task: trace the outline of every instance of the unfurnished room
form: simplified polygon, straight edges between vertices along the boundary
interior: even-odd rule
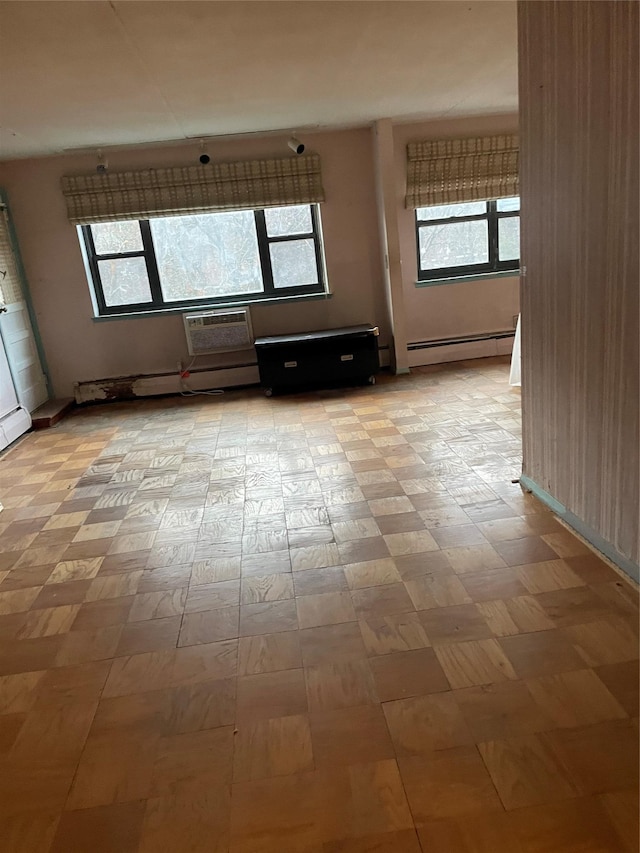
[[[33,0],[0,0],[0,853],[638,853],[640,359],[639,4],[636,0]]]

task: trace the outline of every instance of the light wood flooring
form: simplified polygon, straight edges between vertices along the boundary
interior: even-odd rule
[[[0,460],[0,732],[0,850],[4,853],[470,853],[637,853],[638,613],[635,589],[567,532],[546,509],[510,481],[520,473],[519,394],[508,387],[506,361],[488,359],[425,369],[366,388],[266,399],[256,389],[213,398],[151,400],[86,408],[47,432],[30,435]]]

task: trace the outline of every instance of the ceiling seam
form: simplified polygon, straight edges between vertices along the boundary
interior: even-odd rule
[[[182,139],[186,138],[185,131],[160,87],[154,80],[149,70],[143,61],[141,53],[130,36],[125,24],[116,8],[115,0],[107,0],[108,4],[111,9],[122,34],[124,41],[127,43],[135,62],[136,60],[143,73],[149,86],[155,90],[173,121]]]

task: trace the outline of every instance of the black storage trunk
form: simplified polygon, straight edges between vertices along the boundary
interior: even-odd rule
[[[259,338],[255,340],[261,383],[268,397],[275,391],[332,384],[375,382],[375,374],[379,371],[378,326],[364,325],[303,333]]]

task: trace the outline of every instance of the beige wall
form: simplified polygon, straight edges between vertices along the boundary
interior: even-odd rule
[[[303,135],[308,150],[320,153],[327,200],[321,208],[328,277],[332,294],[330,299],[251,306],[256,335],[285,333],[366,322],[379,324],[382,346],[390,343],[393,324],[399,368],[406,364],[406,343],[512,329],[512,317],[519,312],[517,278],[512,278],[417,289],[414,213],[404,208],[407,140],[511,132],[517,128],[516,116],[489,116],[470,119],[397,125],[386,119],[377,125],[386,128],[385,146],[380,147],[375,127]],[[166,315],[95,322],[76,230],[68,223],[60,185],[61,175],[93,170],[97,161],[93,153],[0,163],[0,183],[7,191],[56,396],[72,396],[73,383],[114,377],[174,372],[177,360],[187,358],[181,315]],[[154,146],[108,152],[109,168],[114,170],[193,163],[201,151],[196,143],[174,147]],[[210,141],[207,151],[212,157],[223,161],[287,155],[281,136],[253,137]],[[393,277],[395,291],[392,324],[387,304],[384,253],[381,242],[380,217],[385,235],[394,234]],[[199,358],[198,367],[216,366],[250,360],[245,354]],[[375,192],[385,176],[384,198]]]
[[[519,9],[521,184],[522,205],[523,315],[522,340],[523,362],[524,474],[559,501],[595,539],[599,537],[614,554],[638,563],[639,386],[638,223],[638,3],[564,2],[520,2]]]
[[[59,182],[62,174],[93,170],[97,159],[91,154],[0,163],[0,185],[6,188],[56,396],[72,396],[74,381],[175,371],[176,360],[187,357],[182,318],[177,315],[95,322],[76,230],[68,221]],[[252,306],[253,331],[259,336],[370,322],[381,326],[381,343],[386,345],[389,331],[384,301],[375,196],[370,128],[304,136],[308,149],[321,155],[327,201],[321,208],[328,277],[333,296],[329,299]],[[194,163],[200,152],[197,144],[175,148],[155,147],[109,152],[109,167],[113,170]],[[207,150],[213,159],[229,160],[288,155],[279,136],[257,139],[227,140],[210,143]],[[238,362],[237,354],[199,359],[198,366]]]
[[[419,288],[415,286],[417,278],[417,262],[414,211],[405,209],[406,146],[409,141],[453,137],[477,136],[517,132],[518,126],[517,114],[494,116],[478,116],[474,118],[395,125],[394,132],[397,184],[397,210],[403,273],[404,302],[407,319],[407,342],[414,342],[513,329],[513,316],[519,313],[519,285],[517,276],[511,277]]]

